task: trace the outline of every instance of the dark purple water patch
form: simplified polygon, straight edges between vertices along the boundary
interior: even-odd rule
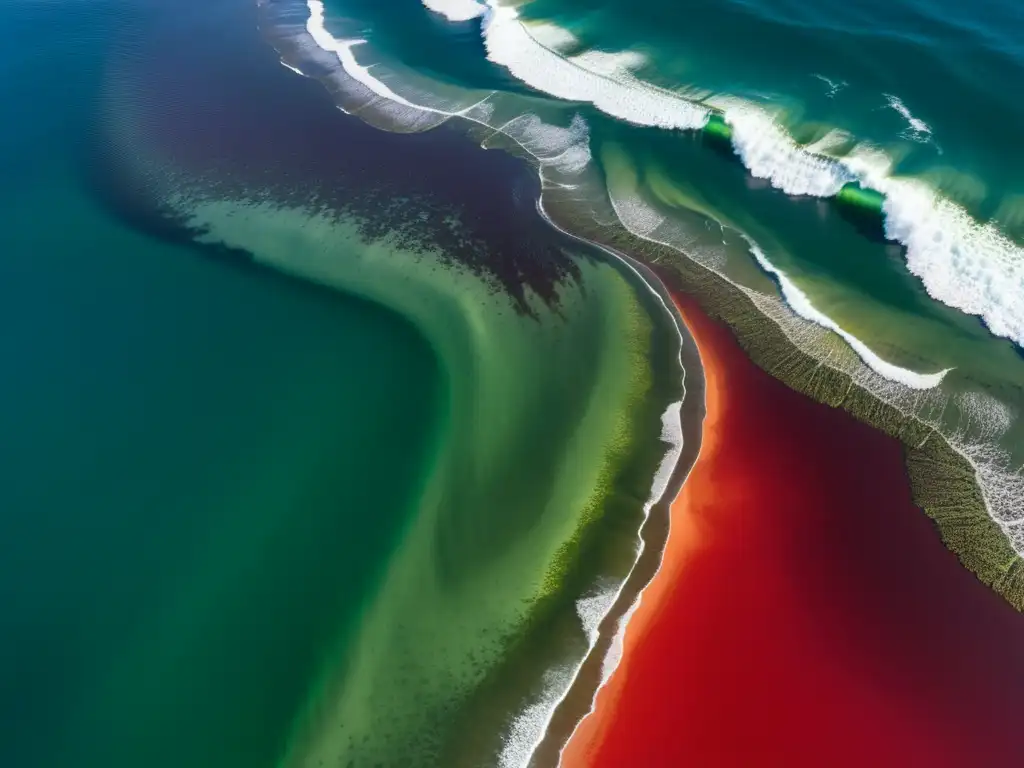
[[[208,196],[258,198],[342,215],[356,220],[367,240],[388,236],[400,246],[438,248],[452,262],[467,268],[509,295],[520,312],[529,313],[527,295],[531,290],[550,305],[557,305],[559,283],[580,278],[578,268],[566,251],[569,241],[549,227],[534,208],[540,191],[536,174],[525,162],[501,152],[482,150],[457,127],[445,126],[420,134],[393,134],[373,128],[337,109],[323,85],[287,70],[259,32],[256,3],[238,0],[201,14],[168,9],[168,20],[141,50],[123,51],[110,67],[105,136],[116,146],[105,154],[136,166],[136,177],[122,193],[106,196],[134,206],[145,202],[136,187],[149,187],[155,196],[177,191]],[[126,183],[123,170],[114,183]]]

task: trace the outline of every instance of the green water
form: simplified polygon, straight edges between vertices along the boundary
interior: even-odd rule
[[[1019,160],[1014,139],[1021,112],[1012,95],[1024,57],[1012,33],[1021,23],[1016,4],[995,0],[975,6],[858,0],[805,6],[784,0],[686,3],[552,0],[477,3],[481,17],[459,22],[474,4],[445,0],[403,3],[398,10],[359,0],[327,0],[323,26],[334,38],[367,40],[352,50],[357,61],[396,95],[430,110],[461,114],[487,126],[483,141],[534,156],[547,173],[546,204],[570,230],[612,239],[623,229],[640,239],[635,251],[642,257],[647,242],[666,245],[739,286],[795,345],[827,367],[842,371],[885,402],[940,431],[985,470],[986,494],[999,521],[1019,521],[1024,424],[1018,417],[1024,372],[1020,343],[1023,253],[1018,232]],[[885,215],[870,221],[856,219],[832,197],[853,176],[887,197]],[[419,128],[406,112],[373,104],[360,110],[371,123],[394,131]],[[573,150],[586,159],[570,170],[558,167],[557,129],[576,127]],[[708,139],[699,130],[711,106],[730,124],[731,141]],[[524,131],[525,113],[543,120],[543,130]],[[341,89],[335,99],[351,108],[358,99]],[[346,78],[346,62],[335,57],[337,78]],[[1004,532],[1020,544],[1018,525]],[[285,5],[306,7],[302,0],[276,0]]]
[[[191,213],[215,241],[250,250],[257,259],[287,272],[373,298],[409,317],[434,344],[447,366],[451,395],[451,420],[430,482],[420,501],[415,523],[388,566],[388,577],[352,641],[324,668],[315,694],[289,746],[286,765],[312,766],[341,759],[368,765],[440,765],[468,759],[458,746],[466,739],[458,726],[474,722],[477,705],[517,711],[536,685],[531,676],[482,693],[506,657],[518,654],[528,625],[551,645],[528,653],[561,661],[581,651],[582,631],[556,629],[557,616],[576,613],[573,604],[587,588],[586,574],[624,577],[652,469],[658,450],[658,403],[664,397],[648,365],[653,329],[646,300],[610,265],[581,262],[582,284],[565,288],[557,314],[536,302],[537,320],[517,315],[504,295],[495,295],[476,276],[453,268],[438,269],[440,254],[362,240],[354,227],[299,210],[251,203],[224,201],[196,206]],[[581,573],[575,554],[588,523],[609,526],[627,543],[617,560],[593,555]],[[623,474],[622,467],[637,450],[650,456],[638,472]],[[502,730],[490,721],[493,731],[483,752],[491,751]]]
[[[131,133],[144,106],[188,92],[169,88],[178,67],[133,79],[158,32],[166,47],[199,50],[252,76],[252,93],[271,100],[253,60],[282,74],[246,0],[166,5],[140,3],[17,3],[0,8],[0,96],[18,118],[0,128],[0,320],[0,597],[0,711],[4,718],[0,765],[193,768],[348,765],[451,766],[495,762],[513,718],[551,689],[546,670],[580,660],[588,645],[577,601],[615,587],[631,567],[653,473],[663,454],[661,414],[681,393],[677,332],[655,296],[620,266],[558,240],[577,277],[559,286],[557,306],[526,292],[527,315],[480,275],[455,265],[429,237],[369,235],[354,217],[323,210],[316,200],[223,174],[217,195],[161,155],[155,134],[177,149],[224,138],[196,132],[187,117]],[[123,184],[134,173],[171,213],[203,234],[191,244],[175,244],[149,199]],[[394,192],[405,225],[422,220],[422,202],[405,198]],[[100,189],[129,189],[128,205],[100,196]],[[343,152],[345,118],[336,113]]]
[[[442,413],[443,380],[433,350],[405,319],[374,305],[282,278],[268,270],[242,269],[129,232],[93,201],[78,170],[105,30],[118,8],[98,4],[54,28],[67,30],[43,67],[39,42],[5,40],[0,95],[14,119],[0,128],[0,243],[0,604],[0,763],[6,766],[272,766],[317,665],[354,621],[410,515]],[[16,32],[57,19],[37,4],[7,4],[0,12],[0,28]],[[65,98],[46,89],[59,79]]]

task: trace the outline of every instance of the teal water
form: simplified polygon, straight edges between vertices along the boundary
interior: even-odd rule
[[[524,16],[555,22],[576,34],[582,47],[624,51],[636,47],[648,57],[642,70],[643,78],[669,88],[694,87],[712,94],[727,94],[782,109],[782,122],[801,138],[828,127],[840,128],[857,139],[885,148],[895,160],[897,173],[929,176],[946,194],[963,198],[982,217],[1001,216],[1004,224],[1018,224],[1016,210],[1022,191],[1018,132],[1024,113],[1014,94],[1024,76],[1024,50],[1019,39],[1024,22],[1018,3],[1002,0],[975,3],[863,0],[809,4],[779,0],[671,3],[579,2],[572,0],[538,0],[525,5]]]
[[[1019,233],[1019,10],[999,1],[955,8],[861,1],[805,7],[781,1],[677,4],[534,2],[303,0],[16,2],[0,8],[0,95],[14,117],[0,129],[0,350],[0,595],[0,677],[4,766],[101,766],[524,765],[632,563],[656,468],[679,433],[668,406],[682,397],[676,329],[656,296],[622,263],[548,228],[534,207],[573,231],[668,245],[732,283],[801,350],[941,433],[974,464],[991,515],[1020,552],[1024,448],[1024,276]],[[839,187],[852,178],[888,196],[881,219],[864,223],[833,202]],[[734,131],[729,144],[701,138],[709,110],[722,112]]]
[[[434,352],[407,320],[377,306],[259,270],[213,260],[195,249],[172,246],[131,230],[99,204],[80,170],[110,36],[126,21],[123,3],[47,4],[14,2],[0,8],[0,95],[11,117],[0,130],[0,252],[0,423],[4,435],[0,451],[0,764],[14,768],[66,766],[272,766],[319,663],[353,624],[411,514],[443,416],[444,380]],[[63,30],[53,37],[37,34],[40,29]]]
[[[1017,470],[1024,458],[1024,354],[1024,251],[1020,234],[1020,129],[1024,119],[1016,93],[1024,75],[1023,22],[1018,4],[1002,0],[973,4],[855,1],[807,5],[778,0],[679,3],[564,0],[426,0],[385,7],[360,0],[267,0],[267,5],[295,11],[280,29],[305,38],[298,49],[279,44],[284,59],[299,69],[327,67],[338,104],[391,131],[420,131],[462,117],[487,146],[500,146],[533,159],[545,180],[544,205],[565,224],[582,232],[626,232],[642,241],[668,246],[734,284],[802,350],[901,412],[935,428],[977,467],[989,511],[1018,552],[1024,551],[1019,524],[1024,492]],[[884,195],[883,208],[865,220],[836,200],[841,188],[854,182]],[[731,130],[724,142],[703,133],[710,114],[719,114]]]
[[[0,387],[0,587],[3,605],[0,675],[5,726],[0,763],[17,766],[250,766],[515,764],[539,737],[637,556],[638,534],[653,496],[665,490],[680,437],[680,336],[661,299],[634,271],[549,227],[533,206],[539,188],[531,168],[504,153],[485,152],[459,131],[395,138],[337,110],[321,85],[285,70],[258,26],[261,8],[248,0],[138,3],[17,3],[0,9],[0,94],[18,117],[0,130],[0,216],[4,373]],[[507,185],[467,171],[490,167]]]

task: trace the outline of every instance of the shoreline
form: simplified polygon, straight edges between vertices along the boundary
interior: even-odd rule
[[[425,136],[423,139],[411,138],[413,137],[407,139],[407,142],[418,143],[427,144],[425,143],[435,144],[438,139],[438,134],[442,134],[446,132],[446,130],[436,131],[436,133],[428,139]],[[592,650],[591,656],[595,656],[595,660],[594,659],[593,665],[595,668],[596,672],[592,673],[595,677],[592,679],[599,679],[600,670],[600,666],[599,662],[603,662],[603,658],[597,658]],[[607,637],[607,645],[609,646],[614,640],[613,633],[604,632],[603,635]],[[659,558],[659,551],[657,547],[652,546],[652,547],[646,549],[645,552],[649,552],[653,555],[656,550]],[[643,528],[647,526],[647,525],[656,515],[649,515],[647,521],[645,521]],[[626,256],[627,263],[631,263],[629,264],[634,265],[637,263],[632,259]],[[602,247],[591,241],[583,241],[587,242],[596,247],[600,248]],[[660,286],[660,281],[656,281],[653,285]],[[487,183],[493,184],[495,180],[491,179]],[[627,608],[622,612],[624,613],[628,610],[630,606],[624,606]],[[565,697],[567,698],[572,695],[570,690],[570,694]],[[701,293],[701,300],[705,298]],[[656,510],[652,507],[651,512],[653,512]],[[499,155],[503,153],[493,153],[496,155]],[[536,170],[536,167],[529,169],[532,170]],[[660,295],[661,291],[655,291]],[[580,694],[582,701],[583,693]],[[585,240],[580,238],[576,238],[579,240]],[[573,688],[577,688],[579,686],[573,686]],[[495,165],[501,166],[501,163]],[[655,573],[656,571],[656,563],[655,565]],[[862,419],[866,417],[861,416]],[[604,624],[602,621],[602,628]],[[511,164],[505,164],[510,166]],[[589,703],[586,704],[589,706]],[[641,253],[644,251],[640,251]],[[596,647],[594,650],[596,651]],[[685,441],[684,444],[685,447]]]
[[[834,765],[893,764],[915,757],[935,766],[1004,764],[1022,756],[1008,732],[1024,669],[1013,653],[1024,633],[1022,616],[972,577],[938,541],[932,541],[927,521],[914,505],[897,441],[839,410],[817,403],[756,368],[727,329],[701,311],[694,297],[673,294],[701,352],[706,383],[707,414],[701,455],[672,505],[672,530],[663,562],[629,624],[620,670],[596,695],[597,704],[568,741],[559,764],[565,768],[619,767],[627,757],[642,765]],[[781,414],[799,408],[818,414],[826,426],[792,423],[797,436],[780,436],[768,427],[792,422]],[[811,479],[794,487],[775,475],[777,467],[800,458]],[[839,434],[858,446],[829,452],[808,447]],[[862,729],[867,738],[847,750],[840,735],[848,728]],[[888,521],[887,537],[879,538],[872,526],[874,516]],[[837,483],[870,477],[877,488]],[[870,475],[845,456],[875,466]],[[872,498],[881,510],[869,510],[864,502]],[[775,405],[758,418],[757,407]]]
[[[1017,518],[1010,502],[1024,487],[999,454],[986,455],[918,411],[916,402],[901,400],[878,388],[889,380],[865,381],[860,370],[836,364],[791,340],[789,333],[731,281],[694,261],[672,245],[644,237],[625,228],[611,229],[597,222],[583,221],[568,211],[566,228],[588,243],[612,246],[615,251],[640,254],[645,261],[670,267],[672,275],[700,297],[699,303],[713,318],[725,320],[752,361],[764,371],[815,400],[838,407],[887,434],[897,437],[906,447],[906,458],[916,503],[936,525],[945,545],[958,556],[963,565],[1020,611],[1024,611],[1024,560],[1014,551],[1018,538],[1005,520]],[[533,160],[508,147],[508,153],[526,161],[535,170],[544,162],[507,132],[486,126],[489,131],[502,136]],[[486,125],[468,113],[449,116],[476,128]],[[363,120],[377,126],[372,114],[360,114]],[[285,52],[268,40],[283,59]],[[335,56],[330,67],[343,67]],[[860,366],[872,371],[854,355]]]
[[[625,231],[610,231],[598,224],[569,217],[584,239],[616,252],[640,253],[672,287],[669,292],[692,296],[703,315],[726,325],[749,360],[765,374],[820,404],[840,409],[856,420],[898,440],[904,446],[904,462],[917,508],[932,523],[944,546],[958,558],[960,565],[1017,611],[1024,614],[1024,561],[1015,552],[1009,537],[989,506],[981,478],[987,469],[960,444],[914,413],[901,411],[850,374],[821,361],[792,342],[781,327],[736,286],[672,246]]]
[[[702,403],[701,436],[686,474],[667,505],[665,535],[655,569],[636,596],[628,621],[620,630],[622,637],[621,658],[612,676],[594,690],[590,708],[576,723],[569,737],[563,742],[558,755],[557,766],[570,768],[589,765],[588,759],[614,716],[614,704],[621,695],[622,676],[628,669],[637,639],[645,634],[663,606],[666,595],[681,567],[678,557],[684,555],[685,551],[675,552],[674,548],[684,550],[689,542],[679,543],[681,521],[672,519],[682,514],[676,508],[682,507],[691,474],[700,467],[702,458],[718,449],[721,437],[716,431],[716,424],[721,419],[722,382],[717,361],[707,348],[702,350],[676,296],[670,294],[671,305],[685,329],[692,346],[694,356],[698,358],[702,376]]]
[[[615,670],[625,657],[625,651],[621,647],[614,668],[605,671],[614,646],[622,642],[646,591],[660,573],[672,523],[671,508],[697,461],[702,448],[706,413],[706,378],[697,343],[664,281],[647,265],[619,251],[580,237],[564,229],[547,214],[540,200],[537,209],[553,228],[578,241],[596,249],[634,272],[638,280],[659,299],[674,322],[680,337],[680,360],[684,376],[684,394],[680,415],[682,448],[663,493],[651,506],[649,514],[637,533],[642,548],[631,571],[620,587],[616,598],[597,627],[598,637],[577,669],[571,684],[556,706],[526,766],[560,765],[562,753],[588,715],[594,711],[600,693],[614,676]]]
[[[550,301],[557,312],[559,290],[577,283],[576,256],[566,253],[568,243],[579,242],[590,260],[608,263],[655,318],[666,353],[659,358],[660,378],[672,379],[673,395],[661,404],[696,401],[682,397],[675,352],[679,323],[671,313],[655,306],[659,299],[669,308],[659,283],[639,277],[639,264],[624,269],[620,261],[598,255],[593,246],[574,237],[559,235],[534,207],[541,188],[535,167],[506,152],[487,152],[461,130],[448,127],[425,134],[396,136],[339,113],[315,78],[299,78],[284,66],[261,36],[257,47],[249,25],[236,25],[232,42],[245,66],[222,66],[202,79],[202,90],[190,87],[204,72],[202,60],[190,59],[185,68],[177,67],[164,89],[189,98],[174,101],[175,113],[196,117],[182,122],[189,131],[168,130],[127,145],[147,160],[151,155],[183,177],[207,164],[211,151],[221,152],[219,176],[204,177],[201,192],[213,197],[260,183],[280,194],[282,206],[317,192],[323,205],[336,204],[349,184],[364,189],[369,175],[383,175],[390,185],[369,188],[370,193],[391,193],[407,182],[413,193],[432,188],[444,204],[469,200],[467,220],[475,241],[498,245],[477,256],[475,275],[501,291],[513,277],[523,293],[509,292],[512,304],[521,294]],[[235,142],[224,146],[187,140],[209,126],[223,129],[223,124],[206,121],[211,113],[204,107],[215,102],[231,113],[245,115],[274,141]],[[651,460],[644,487],[627,488],[628,503],[647,506],[666,485],[665,498],[673,497],[679,484],[679,461],[668,462],[652,486],[651,476],[671,447],[643,438],[641,461]],[[481,705],[465,716],[465,722],[476,721],[478,733],[493,733],[478,726],[496,714],[513,717],[521,713],[513,706],[498,712],[499,706],[527,683],[512,677],[508,692],[497,694],[482,688]],[[230,88],[236,77],[255,75],[265,82],[264,93],[275,97],[252,102],[243,89]],[[634,568],[636,541],[641,526],[630,521],[629,539],[621,538],[622,563]],[[140,127],[175,124],[162,119],[164,106],[154,102],[139,120]],[[343,138],[364,142],[360,158],[329,150]],[[445,166],[461,167],[467,155],[488,172],[480,175],[446,173]],[[423,225],[425,241],[436,235],[443,245],[446,231]],[[276,161],[273,156],[279,143],[295,148],[292,154]],[[149,198],[131,195],[126,202],[142,209]],[[141,76],[159,73],[162,65],[147,62]],[[645,518],[636,523],[663,517],[653,504]],[[409,182],[406,170],[414,161],[420,173]],[[683,448],[696,442],[699,430],[683,438]],[[395,224],[396,214],[377,223],[379,229]],[[264,101],[289,106],[269,112],[263,106]],[[243,257],[249,252],[237,248],[224,255]],[[700,380],[692,363],[687,382]],[[660,556],[660,547],[646,547],[649,556]],[[304,180],[301,185],[283,183],[291,176]],[[380,155],[384,166],[365,161]],[[675,418],[675,408],[666,415],[666,423]],[[467,744],[467,754],[480,744]],[[526,234],[532,249],[523,248]],[[267,168],[266,180],[256,172]],[[494,742],[502,736],[493,728]]]

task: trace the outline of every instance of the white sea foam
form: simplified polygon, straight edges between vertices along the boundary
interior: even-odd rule
[[[579,44],[579,39],[568,30],[556,24],[543,22],[531,22],[529,29],[530,35],[541,45],[550,50],[560,53],[565,53]]]
[[[775,279],[785,302],[796,315],[821,329],[833,332],[845,341],[858,357],[876,373],[888,380],[916,390],[930,389],[939,385],[949,369],[929,374],[915,372],[895,365],[884,360],[865,343],[815,307],[812,301],[784,272],[773,265],[757,244],[743,234],[752,255],[763,270]],[[684,249],[688,256],[725,277],[721,270],[722,259],[715,254],[692,246],[693,239],[677,232],[670,241],[660,237],[670,222],[651,205],[631,185],[621,190],[609,190],[615,210],[620,222],[632,233],[642,238]],[[800,348],[818,343],[812,338],[803,338]],[[749,295],[757,294],[749,288],[736,284]]]
[[[336,38],[326,28],[323,0],[306,0],[310,13],[306,26],[307,32],[319,48],[335,55],[348,77],[373,97],[373,101],[363,104],[364,109],[370,107],[394,119],[405,130],[421,130],[457,116],[490,128],[510,138],[537,161],[543,182],[547,171],[556,171],[563,175],[572,175],[580,172],[590,163],[589,128],[582,116],[576,114],[568,127],[552,126],[533,114],[521,114],[502,124],[494,124],[492,104],[487,103],[493,91],[467,106],[455,105],[447,107],[424,103],[432,98],[426,93],[415,101],[397,92],[357,60],[354,50],[367,42],[361,38]],[[403,110],[396,114],[395,105]],[[295,71],[300,70],[285,64]]]
[[[835,81],[823,75],[814,72],[813,77],[825,83],[828,87],[827,97],[832,98],[843,88],[848,84],[844,81]]]
[[[1024,252],[994,226],[977,224],[963,208],[930,192],[924,185],[889,176],[890,161],[875,150],[864,148],[843,159],[828,156],[822,142],[810,147],[800,146],[767,110],[739,99],[721,98],[707,101],[723,108],[727,122],[732,126],[735,151],[751,174],[790,194],[832,197],[848,182],[855,181],[886,194],[886,236],[907,246],[908,269],[921,279],[930,296],[949,306],[982,318],[992,332],[1024,346]],[[489,58],[507,68],[513,75],[540,90],[562,99],[590,102],[609,115],[640,125],[684,129],[700,128],[707,119],[707,109],[678,94],[643,82],[633,74],[640,62],[634,55],[591,52],[566,59],[542,44],[520,20],[515,10],[488,0],[489,11],[483,28]],[[898,97],[888,95],[890,106],[903,116],[916,136],[931,136],[931,127],[914,115]],[[547,24],[541,38],[558,39]]]
[[[641,81],[632,72],[644,62],[636,53],[592,53],[566,58],[540,43],[520,19],[515,9],[488,0],[489,9],[483,25],[485,46],[490,60],[505,67],[517,78],[540,91],[564,100],[587,102],[609,115],[634,124],[672,129],[698,129],[707,120],[708,110],[672,92]],[[551,35],[549,26],[543,34]]]
[[[924,140],[932,134],[932,130],[928,124],[913,115],[909,109],[899,97],[891,94],[885,94],[889,106],[899,114],[907,121],[909,128],[905,134],[910,138]]]
[[[833,370],[849,376],[853,384],[888,404],[904,415],[933,429],[968,462],[975,474],[988,513],[999,526],[1015,551],[1024,557],[1024,473],[1010,462],[1008,454],[994,440],[1014,415],[1003,403],[979,392],[953,399],[939,387],[916,390],[881,376],[849,348],[847,355],[828,342],[829,330],[795,314],[789,305],[777,297],[759,292],[737,282],[716,268],[719,257],[703,248],[692,248],[684,237],[681,241],[659,230],[645,231],[633,227],[634,216],[643,227],[654,214],[643,212],[643,204],[628,187],[624,195],[630,200],[627,207],[620,206],[620,195],[612,188],[609,193],[620,222],[626,229],[642,239],[671,248],[684,250],[687,256],[717,272],[721,278],[746,295],[768,321],[774,323],[793,345],[816,360],[821,368]],[[949,418],[950,408],[956,408],[961,415],[960,422],[951,428]]]
[[[835,195],[843,185],[855,179],[854,173],[835,160],[809,152],[794,140],[768,111],[748,102],[732,98],[717,98],[709,101],[724,110],[726,122],[733,128],[733,143],[736,153],[753,176],[768,180],[775,187],[789,194],[827,197]]]
[[[424,6],[430,10],[443,16],[452,22],[466,21],[483,15],[486,10],[486,6],[476,0],[422,0]]]
[[[536,700],[525,706],[514,719],[505,735],[501,751],[498,757],[498,768],[524,768],[528,765],[548,726],[552,714],[571,687],[579,671],[578,665],[564,665],[545,672],[541,694]]]
[[[881,179],[876,184],[886,195],[886,236],[907,246],[907,266],[911,272],[920,278],[929,295],[947,305],[982,318],[993,334],[1009,338],[1024,347],[1024,249],[1014,244],[993,224],[979,224],[957,205],[938,196],[924,185],[910,180]]]
[[[617,586],[599,591],[578,600],[576,604],[577,614],[580,620],[591,647],[596,643],[599,636],[599,628],[601,623],[607,615],[618,595]]]
[[[920,181],[891,176],[891,161],[880,152],[865,146],[839,160],[813,151],[826,152],[827,146],[800,147],[765,111],[740,102],[723,100],[727,121],[733,126],[735,150],[754,177],[764,178],[787,193],[827,197],[836,194],[844,184],[853,180],[885,194],[885,236],[906,246],[907,268],[920,279],[930,296],[948,306],[983,318],[992,334],[1005,337],[1024,347],[1024,251],[992,224],[981,225],[961,207],[937,194]],[[915,130],[931,133],[926,124],[910,116]]]
[[[360,64],[353,51],[356,47],[367,44],[363,38],[335,38],[327,29],[325,23],[325,9],[322,0],[306,0],[310,15],[306,24],[306,30],[318,48],[336,56],[348,77],[337,85],[346,91],[353,104],[347,111],[363,111],[368,108],[374,109],[387,117],[391,123],[407,131],[417,131],[429,129],[447,120],[451,115],[440,110],[423,108],[405,99],[371,74],[368,68]]]
[[[325,8],[322,0],[308,0],[310,15],[307,21],[307,30],[314,41],[321,49],[335,54],[350,77],[381,98],[408,107],[417,107],[394,92],[382,82],[370,74],[368,69],[360,64],[353,53],[353,48],[366,43],[366,39],[356,38],[336,39],[325,27]]]
[[[867,365],[878,373],[891,381],[897,382],[913,389],[928,389],[938,386],[951,368],[931,374],[923,374],[908,370],[887,362],[874,352],[862,341],[841,327],[828,316],[816,309],[809,297],[801,290],[780,270],[771,263],[757,244],[748,239],[748,243],[752,254],[762,269],[772,275],[777,281],[786,303],[800,316],[835,333],[845,340]]]
[[[546,123],[533,114],[524,114],[509,121],[498,127],[499,131],[513,139],[540,163],[541,167],[555,169],[564,174],[575,174],[583,170],[592,160],[589,147],[589,127],[580,114],[575,115],[568,128],[564,128]]]

